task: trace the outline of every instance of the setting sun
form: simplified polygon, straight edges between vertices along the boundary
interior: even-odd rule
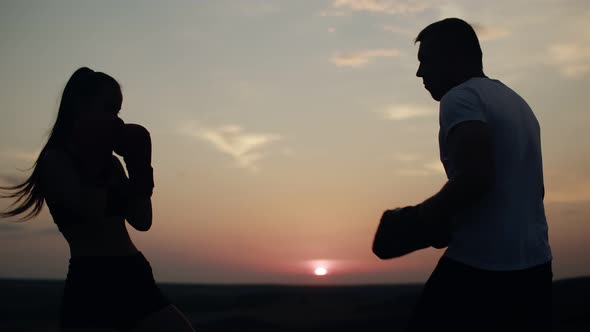
[[[314,270],[314,274],[318,276],[323,276],[327,274],[328,272],[326,268],[322,267],[319,267]]]

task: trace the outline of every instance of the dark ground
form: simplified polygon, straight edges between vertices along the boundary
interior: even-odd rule
[[[208,332],[233,331],[279,332],[286,331],[400,331],[405,325],[409,314],[423,285],[333,286],[218,285],[200,285],[160,284],[162,290],[190,319],[198,331]],[[25,280],[5,280],[0,280],[0,331],[58,331],[56,322],[63,281]],[[590,277],[554,281],[554,324],[556,332],[590,331]]]

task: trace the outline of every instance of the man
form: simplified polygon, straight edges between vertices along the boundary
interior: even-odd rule
[[[382,259],[400,256],[386,240],[400,239],[394,232],[402,225],[412,225],[426,235],[419,244],[401,254],[430,246],[447,248],[425,285],[409,324],[409,331],[551,331],[552,256],[548,240],[548,229],[543,205],[544,191],[539,124],[531,109],[519,95],[498,80],[487,78],[483,71],[482,54],[476,33],[468,23],[455,17],[432,23],[417,35],[419,68],[416,74],[434,99],[440,102],[439,118],[440,122],[439,140],[440,156],[449,180],[439,192],[418,205],[386,211],[383,215],[372,249]]]

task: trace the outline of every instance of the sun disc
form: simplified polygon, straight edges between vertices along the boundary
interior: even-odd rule
[[[326,268],[322,267],[318,267],[314,270],[314,274],[318,276],[322,276],[327,274],[328,272]]]

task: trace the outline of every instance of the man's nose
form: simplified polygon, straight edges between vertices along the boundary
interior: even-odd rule
[[[416,76],[419,77],[423,77],[422,72],[422,67],[421,64],[418,68],[417,73],[416,71]]]

